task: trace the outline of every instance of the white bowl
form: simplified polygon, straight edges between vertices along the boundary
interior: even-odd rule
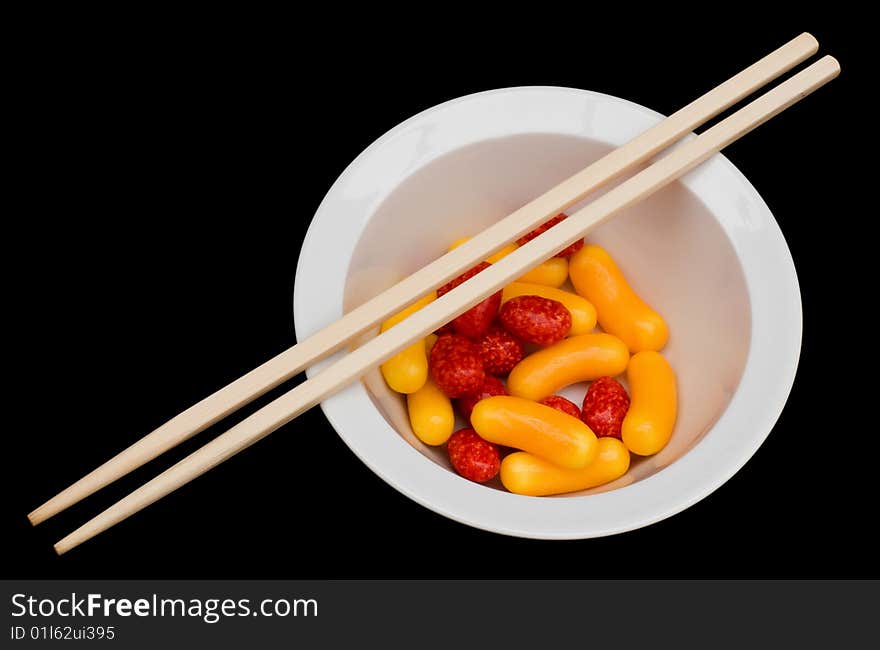
[[[451,470],[443,448],[426,447],[411,433],[402,397],[388,390],[377,370],[323,403],[325,415],[349,447],[385,481],[417,502],[445,516],[482,529],[524,537],[562,539],[602,536],[636,528],[661,520],[700,500],[730,478],[753,454],[771,430],[789,395],[799,356],[802,321],[798,283],[790,253],[770,210],[743,175],[719,154],[687,176],[592,232],[587,239],[609,249],[637,291],[668,320],[672,337],[664,352],[678,373],[680,400],[678,421],[670,444],[656,456],[637,460],[623,478],[601,488],[559,497],[524,497],[462,479]],[[295,325],[301,340],[444,252],[450,241],[477,232],[663,118],[658,113],[621,99],[588,91],[549,87],[521,87],[484,92],[446,102],[405,121],[372,144],[338,178],[316,212],[301,251],[296,274],[294,300]],[[576,385],[563,394],[579,400],[585,387]],[[338,355],[312,368],[310,376]]]

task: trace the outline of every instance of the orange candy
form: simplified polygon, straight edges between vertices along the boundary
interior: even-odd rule
[[[587,466],[595,457],[598,449],[596,436],[583,422],[554,408],[525,399],[508,396],[494,396],[482,400],[476,404],[471,414],[471,423],[475,431],[483,438],[491,442],[524,450],[562,467],[577,469]]]
[[[614,336],[602,332],[571,337],[527,356],[514,367],[508,378],[508,390],[513,395],[537,401],[555,393],[560,389],[573,383],[592,380],[602,376],[616,376],[625,371],[629,358],[629,353],[625,344]]]
[[[630,455],[625,446],[616,438],[603,437],[599,439],[597,445],[597,457],[583,469],[569,469],[563,468],[526,452],[518,452],[508,455],[501,463],[500,475],[502,483],[510,492],[530,496],[544,496],[579,491],[595,487],[617,479],[627,471],[630,461]]]
[[[598,321],[603,330],[622,339],[632,353],[644,350],[660,350],[666,343],[669,335],[668,328],[663,318],[638,296],[630,286],[609,254],[603,249],[594,245],[588,245],[571,257],[569,265],[569,274],[576,291],[594,305],[598,313]]]
[[[677,413],[677,393],[675,373],[666,359],[655,351],[644,351],[636,354],[631,358],[627,371],[627,375],[631,396],[630,407],[623,421],[621,430],[623,442],[631,452],[640,455],[651,455],[660,451],[669,441],[675,424]]]

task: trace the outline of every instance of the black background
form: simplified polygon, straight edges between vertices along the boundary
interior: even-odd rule
[[[871,525],[876,516],[876,426],[852,370],[870,368],[872,276],[856,250],[855,225],[874,218],[877,209],[859,199],[861,162],[850,160],[868,145],[858,134],[875,119],[862,94],[870,66],[847,19],[799,13],[774,22],[696,19],[634,25],[635,12],[609,21],[585,14],[527,16],[513,24],[475,24],[468,15],[432,35],[412,16],[386,34],[295,21],[194,22],[182,27],[169,17],[162,27],[142,32],[123,22],[93,38],[70,38],[60,47],[35,42],[12,59],[24,85],[7,100],[18,110],[12,131],[23,139],[8,180],[23,201],[6,214],[23,232],[6,231],[7,289],[8,358],[24,353],[27,364],[10,362],[4,461],[3,577],[42,578],[640,577],[861,577],[879,574]],[[773,209],[791,248],[801,281],[805,324],[801,364],[791,398],[772,434],[748,464],[722,488],[681,514],[641,530],[596,540],[547,542],[508,538],[459,525],[417,505],[381,481],[348,450],[316,408],[252,448],[64,557],[55,557],[50,544],[210,438],[205,433],[33,530],[24,515],[47,498],[181,410],[295,342],[291,300],[298,249],[314,211],[333,181],[360,151],[402,119],[459,95],[498,87],[535,84],[581,87],[623,97],[668,114],[803,30],[810,30],[843,65],[842,77],[726,151]]]

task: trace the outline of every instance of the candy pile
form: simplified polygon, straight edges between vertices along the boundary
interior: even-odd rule
[[[632,290],[614,261],[604,249],[579,241],[448,323],[425,340],[417,342],[383,364],[380,370],[390,388],[406,396],[411,426],[417,437],[427,445],[445,445],[453,468],[464,478],[483,483],[499,475],[504,487],[517,494],[541,496],[589,489],[621,477],[629,468],[631,453],[642,456],[655,454],[667,444],[675,424],[677,405],[676,382],[672,367],[658,351],[667,343],[668,329],[663,319]],[[561,214],[384,323],[382,332],[566,218]],[[564,387],[580,382],[590,382],[581,407],[556,393]],[[470,427],[455,431],[454,407]],[[630,393],[614,378],[626,372]],[[570,279],[574,292],[560,288]],[[467,240],[459,239],[451,249]]]

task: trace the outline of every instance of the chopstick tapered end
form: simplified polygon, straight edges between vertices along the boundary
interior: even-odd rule
[[[41,523],[47,519],[51,516],[46,514],[42,505],[41,507],[36,509],[27,515],[28,520],[33,527]]]
[[[64,554],[79,544],[75,542],[69,539],[70,537],[69,535],[52,546],[59,557]]]

